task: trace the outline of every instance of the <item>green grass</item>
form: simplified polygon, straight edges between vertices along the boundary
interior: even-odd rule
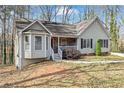
[[[111,55],[106,55],[108,56],[81,56],[80,60],[87,61],[123,61],[124,59],[124,57],[115,56]]]

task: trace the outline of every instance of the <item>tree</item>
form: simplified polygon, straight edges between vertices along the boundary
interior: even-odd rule
[[[70,18],[73,12],[72,10],[72,6],[70,5],[65,5],[61,8],[63,8],[62,21],[62,23],[69,23]]]
[[[110,30],[111,44],[111,51],[118,51],[118,40],[119,26],[117,24],[117,19],[116,18],[117,14],[117,10],[116,7],[113,7],[110,11]]]
[[[100,40],[97,40],[96,45],[96,56],[101,56],[101,45]]]
[[[2,31],[2,49],[1,47],[2,53],[2,62],[3,64],[7,64],[7,61],[9,61],[9,63],[13,64],[14,62],[14,33],[13,28],[14,28],[13,24],[15,20],[15,18],[23,18],[25,17],[25,13],[26,9],[27,6],[13,6],[5,5],[1,5],[0,8],[0,19]],[[6,58],[11,58],[9,59]],[[10,43],[11,41],[11,45]]]
[[[86,6],[86,7],[84,11],[83,19],[85,20],[90,19],[96,16],[94,8],[94,6],[88,7],[90,6]]]
[[[0,19],[2,23],[2,60],[3,64],[6,64],[6,27],[7,23],[6,25],[7,16],[9,13],[8,14],[9,10],[7,9],[10,9],[6,7],[8,6],[2,6],[4,5],[0,6],[0,12],[1,16],[0,14]]]
[[[58,12],[60,8],[61,7],[57,6],[51,5],[52,6],[46,5],[42,5],[44,6],[39,6],[41,11],[41,16],[42,20],[52,21],[54,18],[56,22],[57,19],[56,18]]]

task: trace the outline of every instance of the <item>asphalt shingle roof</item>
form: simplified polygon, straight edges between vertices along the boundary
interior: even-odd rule
[[[77,36],[77,34],[81,31],[85,30],[97,17],[95,17],[95,18],[87,20],[82,21],[76,24],[65,24],[53,22],[44,21],[38,20],[40,22],[54,35],[66,35]],[[22,19],[24,20],[16,21],[16,27],[19,29],[23,29],[33,22],[35,21],[31,21],[24,19],[26,20]],[[35,27],[34,29],[36,29]]]

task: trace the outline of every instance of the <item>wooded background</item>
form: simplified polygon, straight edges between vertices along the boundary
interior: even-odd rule
[[[122,11],[123,7],[124,6],[80,6],[64,5],[58,6],[60,5],[55,5],[47,6],[49,5],[39,6],[33,6],[27,5],[29,6],[23,5],[17,6],[1,5],[0,8],[0,63],[3,64],[13,64],[14,62],[14,35],[15,37],[14,24],[15,20],[23,18],[31,20],[37,19],[42,20],[52,21],[56,22],[60,22],[64,24],[73,24],[81,21],[84,20],[90,19],[96,16],[98,16],[103,21],[105,26],[107,27],[109,32],[110,32],[111,42],[111,51],[122,51],[124,50],[122,41],[119,40],[119,36],[120,29],[124,24],[124,19]],[[78,7],[78,12],[75,7]]]

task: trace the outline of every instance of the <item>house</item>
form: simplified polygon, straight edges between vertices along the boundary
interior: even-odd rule
[[[97,17],[95,17],[95,18],[83,21],[76,24],[65,24],[53,22],[43,21],[39,20],[31,21],[25,19],[16,21],[15,29],[16,33],[15,42],[15,55],[16,67],[21,68],[27,64],[26,60],[29,60],[29,64],[33,59],[33,62],[37,61],[44,58],[48,58],[52,57],[54,61],[55,60],[62,59],[62,53],[63,49],[68,48],[73,48],[80,51],[82,54],[86,54],[95,53],[95,50],[96,42],[99,38],[101,41],[102,52],[105,53],[109,52],[109,44],[110,42],[109,35],[105,26],[101,20]]]

